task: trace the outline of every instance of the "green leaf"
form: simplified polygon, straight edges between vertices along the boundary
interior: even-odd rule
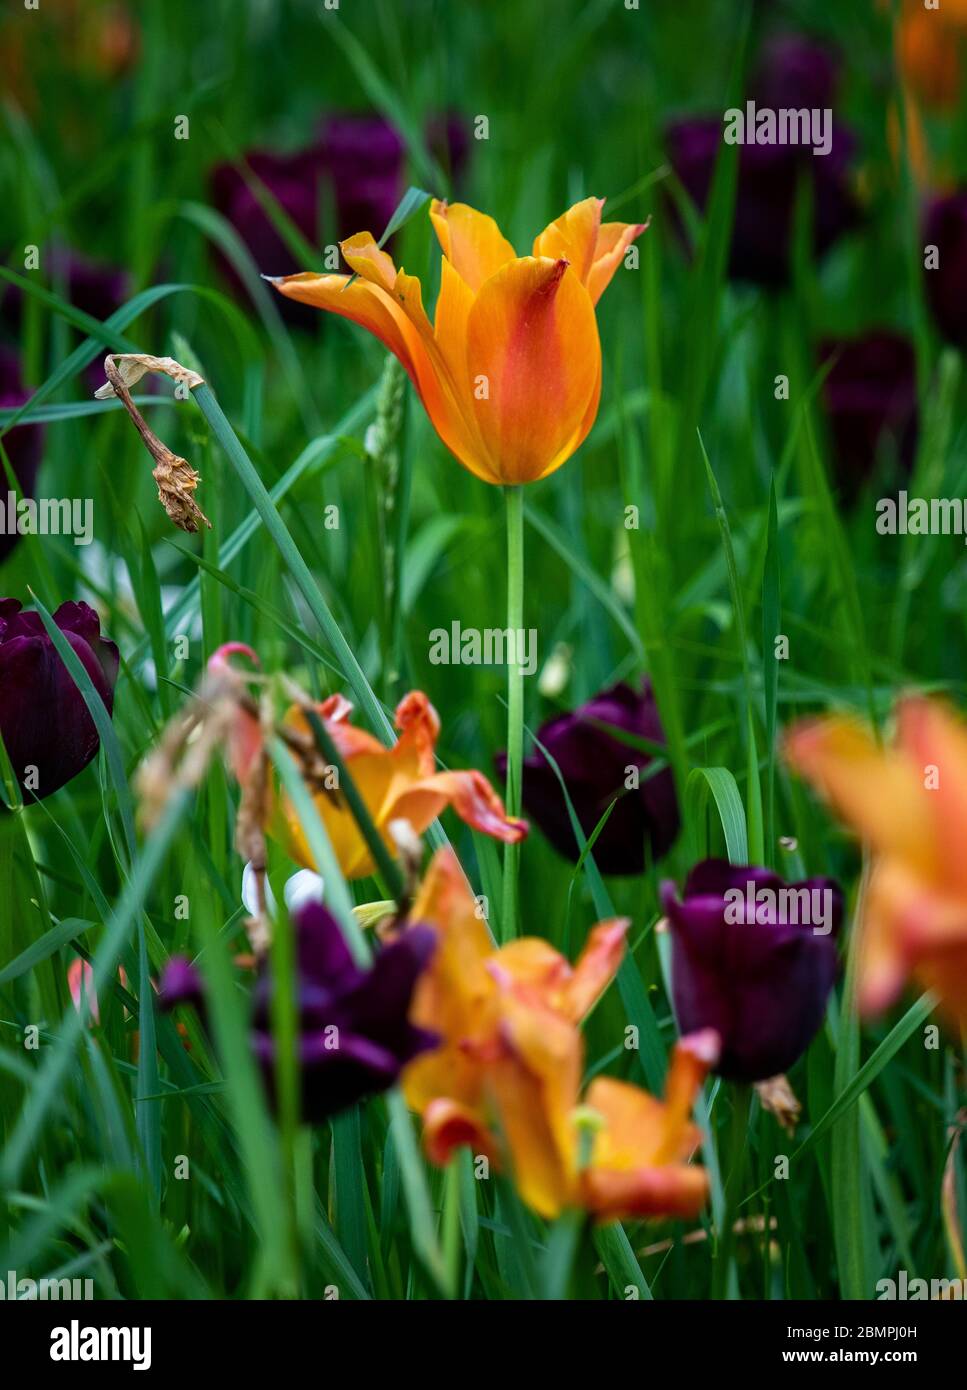
[[[685,807],[685,820],[692,846],[689,858],[694,862],[707,856],[707,846],[705,834],[705,813],[709,792],[712,796],[722,825],[729,862],[741,865],[750,863],[746,831],[745,809],[733,774],[725,767],[693,768],[686,783]]]

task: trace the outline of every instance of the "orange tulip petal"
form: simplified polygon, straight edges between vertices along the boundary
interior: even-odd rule
[[[552,1217],[573,1200],[576,1171],[577,1146],[572,1117],[578,1098],[583,1052],[581,1033],[572,1024],[550,1011],[523,1004],[509,994],[501,998],[503,1048],[487,1070],[487,1080],[499,1121],[499,1129],[510,1150],[514,1180],[523,1199],[543,1216]]]
[[[470,311],[467,323],[467,371],[476,388],[473,401],[476,424],[497,477],[506,484],[535,481],[563,463],[587,432],[588,413],[600,384],[600,348],[593,305],[585,288],[563,260],[523,258],[507,265],[486,282]]]
[[[648,223],[639,224],[607,223],[602,225],[599,232],[596,256],[587,281],[587,287],[593,303],[597,303],[623,259],[628,247],[646,230]]]
[[[564,1008],[568,1016],[576,1023],[586,1016],[616,975],[625,949],[625,940],[631,919],[615,918],[603,921],[594,927],[575,965],[573,975],[567,987]]]
[[[451,1100],[441,1098],[431,1102],[424,1113],[423,1145],[431,1162],[444,1167],[458,1148],[469,1147],[474,1154],[496,1159],[497,1146],[493,1136],[474,1111]]]
[[[441,441],[471,470],[486,478],[486,470],[475,460],[478,452],[471,415],[462,406],[447,368],[434,344],[432,332],[422,306],[419,281],[400,272],[387,290],[389,257],[369,245],[371,238],[360,247],[350,249],[350,256],[359,268],[357,280],[341,275],[319,275],[305,272],[271,281],[283,296],[345,317],[371,332],[400,362],[408,374]]]
[[[718,1061],[721,1043],[719,1035],[712,1029],[704,1029],[679,1039],[674,1048],[665,1088],[665,1127],[658,1157],[664,1161],[691,1151],[695,1143],[695,1129],[690,1118],[695,1099],[709,1071]]]
[[[449,204],[433,199],[430,210],[430,216],[444,254],[461,278],[474,293],[503,266],[517,257],[514,248],[503,236],[495,220],[462,203]]]
[[[574,205],[543,230],[533,241],[533,256],[567,260],[582,283],[586,286],[595,259],[601,220],[601,213],[605,199],[589,197]]]
[[[488,972],[502,988],[515,987],[523,997],[531,997],[558,1011],[559,1000],[572,975],[570,963],[545,940],[535,937],[522,937],[502,947],[491,955],[487,963]]]
[[[590,1084],[585,1099],[586,1106],[600,1116],[602,1125],[595,1137],[592,1159],[594,1165],[610,1170],[625,1170],[654,1164],[663,1142],[666,1123],[666,1107],[662,1102],[638,1086],[608,1077],[598,1077]]]
[[[967,1028],[967,904],[963,897],[943,895],[909,873],[901,863],[883,860],[874,867],[865,897],[860,942],[858,994],[861,1011],[876,1015],[895,1003],[911,973],[921,988],[937,993],[943,1014],[961,1028]]]
[[[496,989],[484,966],[495,951],[483,915],[451,848],[437,850],[410,911],[409,921],[434,927],[437,934],[437,947],[427,968],[423,971],[415,989],[411,1015],[412,1021],[442,1034],[446,1040],[457,1043],[480,1035],[490,1025],[485,1003]]]
[[[912,968],[912,960],[907,941],[907,924],[930,911],[930,891],[897,860],[882,860],[873,867],[862,903],[862,916],[858,926],[859,933],[858,1002],[861,1013],[868,1015],[879,1014],[894,1003],[901,993]]]
[[[402,699],[395,710],[395,725],[401,736],[394,750],[396,758],[414,758],[416,767],[421,775],[432,775],[435,767],[434,749],[440,730],[440,718],[428,698],[422,691],[413,691]]]
[[[477,770],[440,772],[400,790],[388,812],[388,818],[404,817],[418,834],[423,832],[447,805],[451,805],[459,817],[474,828],[505,843],[516,843],[525,838],[529,828],[525,821],[507,816],[503,803],[485,776]]]
[[[591,197],[576,204],[547,227],[534,241],[533,255],[567,259],[589,292],[593,303],[597,303],[612,278],[628,247],[646,228],[648,224],[601,223],[601,214],[605,200]]]
[[[540,938],[521,938],[500,948],[487,962],[488,971],[501,988],[513,988],[524,1001],[530,1000],[542,1007],[552,1010],[573,1023],[579,1022],[589,1011],[613,978],[621,959],[629,919],[613,919],[597,925],[592,931],[575,967],[546,941]]]
[[[899,750],[878,748],[868,731],[853,719],[829,718],[798,725],[787,737],[785,745],[788,761],[823,793],[859,836],[879,852],[900,857],[923,876],[932,877],[937,865],[932,814],[921,772]]]
[[[698,1215],[708,1200],[709,1180],[704,1168],[681,1165],[613,1171],[594,1168],[584,1171],[581,1182],[584,1203],[594,1214],[599,1223],[618,1220],[664,1216],[691,1219]]]
[[[920,777],[928,806],[932,803],[940,863],[945,879],[959,892],[967,895],[967,855],[963,854],[967,837],[967,733],[962,722],[944,702],[935,699],[909,698],[900,703],[898,710],[898,740]]]
[[[417,333],[405,315],[383,287],[362,276],[351,282],[349,276],[334,274],[319,275],[309,271],[271,280],[277,291],[285,297],[347,318],[368,330],[394,354],[407,372],[422,399],[421,380],[427,379],[430,370],[425,351]]]
[[[394,292],[397,273],[395,265],[391,256],[379,248],[371,233],[361,232],[341,242],[340,249],[346,262],[353,272],[370,282],[377,285],[390,295]]]

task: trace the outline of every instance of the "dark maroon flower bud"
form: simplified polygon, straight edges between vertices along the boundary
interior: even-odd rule
[[[671,883],[662,884],[662,901],[672,936],[672,992],[679,1029],[683,1035],[700,1028],[713,1028],[723,1042],[718,1071],[730,1079],[749,1082],[766,1079],[786,1071],[803,1054],[821,1024],[837,967],[835,936],[842,921],[843,898],[834,880],[819,878],[788,884],[767,869],[708,859],[691,869],[680,902]]]
[[[820,356],[823,361],[833,360],[822,389],[831,433],[837,482],[844,499],[852,500],[872,474],[881,457],[893,462],[893,473],[910,474],[917,444],[918,420],[915,352],[911,341],[899,334],[881,329],[850,340],[828,340],[821,345]]]
[[[261,203],[255,188],[246,177],[246,170],[225,162],[211,171],[210,182],[213,202],[218,211],[230,222],[249,251],[259,270],[269,273],[289,273],[302,268]],[[253,179],[264,186],[305,239],[315,245],[317,241],[319,183],[323,165],[318,149],[312,148],[289,154],[254,150],[245,154],[244,163]]]
[[[381,117],[368,115],[340,114],[329,118],[323,127],[319,147],[335,200],[337,233],[326,240],[341,240],[360,231],[370,231],[378,241],[401,199],[403,191],[403,141],[393,126]]]
[[[432,154],[444,171],[448,173],[454,186],[460,184],[468,162],[471,144],[467,122],[464,117],[454,112],[432,116],[427,124],[426,133],[427,144]]]
[[[292,273],[304,269],[263,207],[258,195],[241,169],[230,163],[223,163],[211,172],[210,185],[213,204],[232,226],[250,254],[258,272],[275,275]],[[263,185],[305,239],[315,247],[319,242],[318,214],[323,163],[319,149],[315,146],[289,154],[252,150],[243,159],[255,179]],[[318,317],[311,309],[283,299],[278,306],[283,316],[294,325],[313,327]],[[234,269],[219,252],[217,259],[221,270],[240,295],[244,294],[242,283]]]
[[[379,240],[402,195],[403,143],[393,127],[379,116],[339,115],[328,119],[312,144],[289,154],[260,150],[249,151],[243,159],[250,172],[269,192],[306,241],[318,250],[321,265],[323,244],[332,244],[367,229]],[[242,170],[230,162],[213,169],[210,182],[213,205],[233,225],[261,274],[280,275],[305,269],[278,230]],[[315,310],[286,299],[279,304],[280,311],[291,324],[315,329],[320,321]],[[243,288],[233,268],[219,255],[221,269],[240,293]],[[326,197],[336,222],[324,227],[319,224]]]
[[[403,1066],[419,1053],[438,1044],[437,1036],[411,1024],[408,1016],[413,989],[435,946],[435,934],[429,927],[412,926],[382,948],[371,968],[362,970],[354,962],[335,918],[321,903],[312,900],[296,910],[292,920],[296,933],[298,968],[297,996],[303,1120],[315,1124],[371,1095],[395,1085]],[[275,1045],[270,1018],[272,979],[268,962],[261,963],[253,994],[252,1046],[270,1096],[274,1094]],[[201,987],[197,972],[185,958],[173,957],[163,972],[159,994],[162,1007],[170,1008],[181,1002],[200,1003]]]
[[[91,259],[72,250],[54,250],[51,259],[52,277],[62,276],[66,282],[67,296],[73,306],[101,321],[107,320],[130,296],[132,282],[126,270],[107,263]]]
[[[640,693],[623,682],[595,696],[572,713],[564,714],[543,724],[536,737],[558,765],[585,837],[589,837],[612,801],[618,798],[592,850],[595,862],[604,874],[640,874],[646,866],[646,842],[655,861],[665,854],[678,833],[680,822],[673,777],[668,767],[649,776],[653,755],[607,731],[609,726],[661,746],[666,741],[650,685],[646,682]],[[580,853],[558,777],[542,752],[538,749],[523,760],[523,806],[560,854],[576,863]],[[506,775],[506,753],[499,754],[495,762],[501,777]]]
[[[201,977],[195,966],[185,956],[171,956],[163,969],[158,991],[158,1003],[163,1010],[168,1011],[181,1004],[191,1004],[200,1010],[204,1009],[204,989]]]
[[[933,199],[927,210],[923,233],[925,249],[925,286],[928,303],[940,332],[947,341],[961,348],[967,348],[967,188],[962,187],[951,194]]]
[[[36,424],[17,425],[2,437],[0,442],[8,457],[23,497],[33,497],[43,444],[43,427]],[[0,408],[19,408],[32,394],[23,387],[18,356],[7,348],[0,347]],[[19,532],[5,526],[0,528],[0,564],[5,560],[19,540]],[[6,501],[10,486],[6,471],[0,467],[0,517],[7,514]]]
[[[54,646],[38,613],[21,611],[20,601],[5,597],[0,600],[0,730],[11,765],[28,799],[47,797],[76,776],[95,757],[100,739],[81,693]],[[113,708],[113,694],[120,659],[116,645],[101,636],[98,616],[86,603],[65,602],[56,610],[54,620],[83,665],[110,715]]]
[[[731,278],[777,288],[789,282],[796,201],[803,175],[812,183],[814,255],[819,259],[858,219],[858,210],[848,183],[848,167],[854,148],[853,136],[829,116],[835,92],[839,59],[829,49],[803,36],[784,34],[767,40],[749,84],[748,97],[757,113],[791,111],[816,112],[823,123],[828,119],[829,149],[815,154],[812,143],[758,143],[753,140],[755,129],[745,131],[740,150],[735,215],[728,267]],[[698,117],[674,122],[667,132],[669,159],[681,183],[701,211],[705,209],[725,132],[724,119]]]
[[[130,278],[127,272],[110,264],[92,259],[70,248],[55,247],[41,257],[41,271],[45,285],[60,292],[77,309],[103,322],[125,302],[130,292]],[[23,292],[16,286],[9,286],[0,295],[0,317],[12,332],[19,332]]]
[[[800,34],[785,33],[772,36],[763,45],[750,86],[751,94],[759,107],[803,109],[831,108],[835,95],[840,64],[838,55],[826,46]]]

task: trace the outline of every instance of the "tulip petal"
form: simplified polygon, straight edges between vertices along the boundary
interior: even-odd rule
[[[466,404],[469,400],[463,346],[465,333],[459,330],[459,324],[447,323],[447,304],[454,302],[453,282],[459,275],[444,276],[443,326],[448,336],[439,344],[422,305],[422,289],[418,279],[396,269],[391,257],[379,248],[369,233],[361,233],[340,244],[343,254],[352,270],[385,295],[394,308],[398,307],[417,333],[423,354],[415,353],[413,359],[418,375],[423,361],[423,374],[417,386],[431,420],[444,443],[469,469],[486,480],[492,481],[483,446],[477,434],[474,419]]]
[[[680,1040],[674,1050],[663,1103],[635,1086],[609,1078],[597,1078],[588,1090],[587,1105],[601,1117],[601,1127],[596,1136],[590,1165],[580,1174],[584,1199],[600,1220],[657,1214],[695,1216],[709,1194],[706,1172],[683,1164],[700,1142],[700,1131],[690,1120],[691,1106],[709,1068],[718,1057],[718,1036],[709,1030]]]
[[[89,1011],[89,1023],[97,1024],[99,1020],[99,1004],[95,986],[93,968],[88,962],[80,958],[74,958],[67,970],[68,987],[74,1007],[80,1013],[82,1009],[82,996],[85,1000]]]
[[[352,281],[347,275],[302,272],[278,278],[271,282],[279,293],[285,297],[345,317],[365,328],[396,356],[421,394],[421,375],[426,377],[427,367],[424,351],[415,330],[384,288],[362,276]]]
[[[517,843],[526,837],[528,830],[527,822],[507,815],[503,803],[485,776],[476,770],[437,773],[401,790],[387,810],[387,821],[401,817],[406,819],[418,834],[426,830],[449,804],[463,821],[474,828],[505,843]]]
[[[786,751],[789,762],[833,803],[838,812],[874,850],[906,860],[913,869],[931,878],[937,867],[933,820],[922,773],[900,751],[878,748],[870,734],[855,720],[836,717],[801,724],[786,737]]]
[[[551,1218],[572,1202],[578,1150],[572,1116],[578,1100],[583,1051],[581,1034],[573,1024],[552,1012],[519,1002],[510,994],[502,999],[502,1040],[505,1045],[487,1072],[488,1088],[499,1117],[499,1127],[509,1149],[514,1180],[523,1199],[541,1215]]]
[[[866,890],[859,932],[858,1005],[864,1015],[875,1015],[890,1007],[901,994],[912,964],[905,940],[905,923],[930,911],[930,894],[923,882],[910,874],[899,860],[882,860],[873,867]]]
[[[675,1044],[665,1088],[665,1127],[657,1158],[665,1161],[684,1152],[690,1152],[697,1141],[695,1128],[689,1120],[695,1099],[709,1071],[717,1063],[721,1041],[713,1029],[703,1029],[682,1038]]]
[[[565,1010],[568,1017],[577,1022],[586,1016],[614,978],[624,954],[626,936],[631,924],[627,917],[604,920],[593,928],[575,965],[573,975],[566,993]]]
[[[663,1216],[687,1219],[697,1217],[709,1199],[709,1180],[705,1169],[696,1166],[670,1165],[665,1167],[619,1170],[589,1169],[582,1176],[582,1188],[585,1202],[599,1223],[620,1220]]]
[[[631,920],[617,917],[594,926],[574,967],[547,942],[540,938],[521,938],[501,948],[491,959],[489,967],[494,978],[505,985],[512,985],[576,1024],[587,1015],[614,977],[624,951],[624,941]]]
[[[593,305],[585,288],[563,260],[523,258],[506,265],[486,282],[470,311],[467,323],[467,372],[475,387],[472,401],[477,427],[498,479],[505,483],[531,482],[554,471],[574,452],[593,423],[600,386],[600,347]]]
[[[647,224],[601,223],[601,214],[605,200],[591,197],[576,204],[547,227],[534,241],[533,255],[567,259],[589,292],[593,303],[597,303],[613,276],[627,248],[646,228]]]
[[[476,1112],[451,1100],[441,1098],[432,1101],[427,1107],[424,1117],[423,1143],[429,1160],[439,1166],[445,1166],[457,1148],[469,1147],[474,1155],[485,1155],[493,1161],[497,1160],[497,1143]]]
[[[967,731],[952,710],[939,700],[908,698],[898,706],[898,741],[920,775],[927,801],[933,803],[938,853],[945,878],[957,891],[967,895],[967,857],[963,852],[967,823]]]
[[[503,236],[495,220],[462,203],[449,204],[435,199],[431,204],[430,215],[444,255],[471,291],[478,292],[485,281],[516,257],[515,250]]]
[[[610,283],[628,248],[648,227],[648,222],[640,224],[606,223],[600,227],[595,260],[588,278],[587,287],[593,303],[597,304],[604,291]]]
[[[340,249],[346,262],[353,272],[384,290],[390,297],[394,293],[397,271],[392,258],[388,253],[381,250],[370,232],[361,232],[341,242]]]
[[[100,743],[97,730],[80,691],[49,638],[38,613],[21,611],[17,600],[4,600],[0,613],[0,728],[11,765],[29,799],[47,797],[78,774],[96,755]],[[113,686],[118,664],[117,646],[100,637],[97,615],[85,604],[65,603],[53,615],[54,621],[83,665],[109,715],[113,708]],[[26,771],[32,767],[37,769],[36,779]]]
[[[533,241],[533,256],[567,260],[582,283],[586,286],[595,258],[604,199],[589,197],[577,203],[545,228]]]

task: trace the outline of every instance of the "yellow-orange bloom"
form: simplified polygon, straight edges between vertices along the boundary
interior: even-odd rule
[[[433,201],[430,215],[444,253],[440,291],[432,325],[424,309],[420,281],[396,266],[367,230],[341,243],[342,254],[356,277],[305,272],[272,281],[282,295],[346,317],[368,329],[398,358],[410,377],[441,440],[465,467],[489,484],[513,484],[537,481],[561,466],[582,443],[596,418],[601,388],[601,354],[594,308],[631,242],[644,230],[644,224],[601,223],[602,199],[588,198],[571,208],[535,238],[532,255],[518,258],[493,219],[465,205]]]
[[[875,857],[864,903],[859,965],[859,1004],[865,1012],[878,1012],[892,1004],[911,974],[923,988],[937,992],[946,1016],[967,1028],[967,804],[967,729],[943,701],[908,697],[898,705],[896,743],[880,749],[868,731],[854,720],[838,717],[804,723],[787,735],[788,760],[828,798],[837,812],[870,847]]]
[[[408,1103],[424,1117],[424,1144],[432,1161],[444,1165],[456,1147],[466,1145],[509,1169],[524,1201],[547,1218],[569,1207],[585,1207],[600,1221],[658,1214],[694,1216],[706,1200],[708,1187],[704,1170],[685,1166],[700,1137],[689,1119],[693,1099],[717,1051],[717,1034],[701,1034],[680,1043],[673,1057],[664,1105],[635,1086],[602,1077],[591,1084],[582,1107],[580,1096],[584,1049],[579,1023],[612,980],[623,953],[627,920],[615,919],[595,926],[574,968],[544,940],[524,938],[496,950],[454,857],[444,850],[435,856],[411,917],[437,928],[438,949],[417,987],[410,1019],[440,1034],[442,1046],[415,1059],[404,1071],[403,1086]]]
[[[526,837],[527,823],[507,816],[502,802],[484,775],[475,770],[437,772],[434,751],[440,725],[436,711],[423,692],[413,691],[398,704],[395,718],[400,737],[391,748],[347,721],[353,706],[341,695],[329,697],[317,710],[371,817],[391,853],[397,853],[391,829],[394,821],[404,820],[417,835],[423,832],[449,804],[468,825],[509,844]],[[353,879],[374,873],[375,864],[345,798],[323,792],[314,799],[344,876]],[[309,867],[315,867],[305,836],[289,799],[283,794],[280,808],[287,832],[288,847],[294,858]],[[294,706],[284,721],[291,728],[311,736],[304,714]]]

